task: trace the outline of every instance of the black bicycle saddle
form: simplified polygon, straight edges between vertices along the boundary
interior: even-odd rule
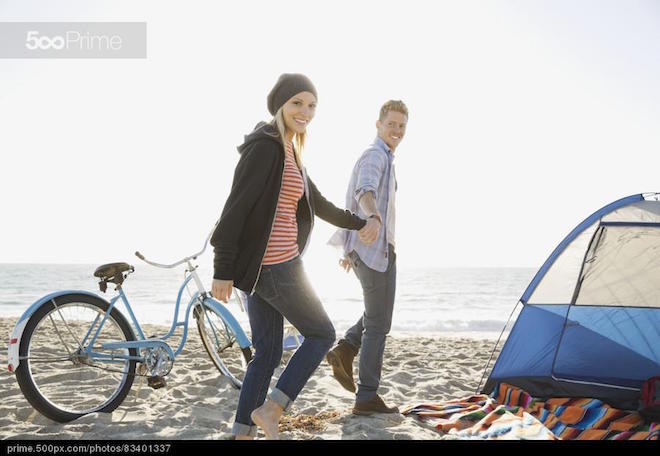
[[[121,262],[116,263],[111,263],[102,265],[97,268],[94,273],[94,276],[105,279],[106,278],[115,278],[117,275],[127,271],[131,271],[134,269],[131,265]]]

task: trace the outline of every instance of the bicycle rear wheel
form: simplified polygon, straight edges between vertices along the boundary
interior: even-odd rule
[[[101,345],[108,342],[119,342],[135,340],[132,329],[121,313],[115,307],[108,316],[91,348],[95,355],[85,353],[103,320],[109,304],[99,297],[81,294],[70,294],[57,297],[39,307],[29,319],[20,342],[19,353],[21,361],[16,371],[17,380],[24,395],[33,407],[47,417],[59,422],[67,422],[89,413],[100,412],[110,412],[119,406],[129,392],[134,379],[136,360],[127,360],[127,356],[137,356],[137,349],[105,349]]]
[[[232,330],[219,313],[210,307],[201,304],[195,307],[194,313],[202,342],[211,359],[222,375],[226,376],[235,388],[241,388],[247,365],[253,356],[250,347],[241,348]]]

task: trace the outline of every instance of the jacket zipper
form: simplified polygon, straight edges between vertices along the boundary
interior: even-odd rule
[[[265,258],[265,254],[267,250],[268,243],[269,243],[272,232],[276,218],[277,212],[277,204],[279,201],[279,195],[281,194],[281,190],[283,185],[284,163],[283,165],[282,172],[282,177],[278,194],[278,200],[276,203],[275,214],[274,214],[269,233],[267,244],[261,259],[260,265],[256,279],[253,285],[252,290],[250,294],[254,293],[257,284],[260,277],[260,274],[262,270],[263,264],[263,259]]]
[[[303,256],[309,244],[310,239],[312,230],[314,225],[314,214],[311,205],[310,199],[311,195],[310,195],[306,172],[306,170],[303,166],[302,172],[305,188],[307,202],[310,214],[311,224],[309,233],[302,251],[300,254],[301,258]]]

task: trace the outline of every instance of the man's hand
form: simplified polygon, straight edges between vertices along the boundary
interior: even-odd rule
[[[361,241],[367,245],[371,244],[377,239],[381,224],[379,219],[375,218],[369,218],[366,224],[363,228],[358,231],[359,236]]]
[[[350,260],[347,258],[343,258],[339,260],[339,263],[340,267],[344,269],[347,273],[350,272],[351,268],[352,268]]]
[[[227,303],[231,296],[233,289],[233,280],[225,280],[213,279],[212,286],[212,296],[222,302]]]

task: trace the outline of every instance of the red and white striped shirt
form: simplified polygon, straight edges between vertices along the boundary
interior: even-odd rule
[[[285,147],[285,162],[282,181],[282,185],[278,201],[274,223],[272,228],[265,255],[262,262],[263,265],[270,265],[282,263],[295,258],[299,253],[297,241],[298,229],[296,215],[298,203],[304,193],[304,182],[294,156],[292,144],[288,141]]]

